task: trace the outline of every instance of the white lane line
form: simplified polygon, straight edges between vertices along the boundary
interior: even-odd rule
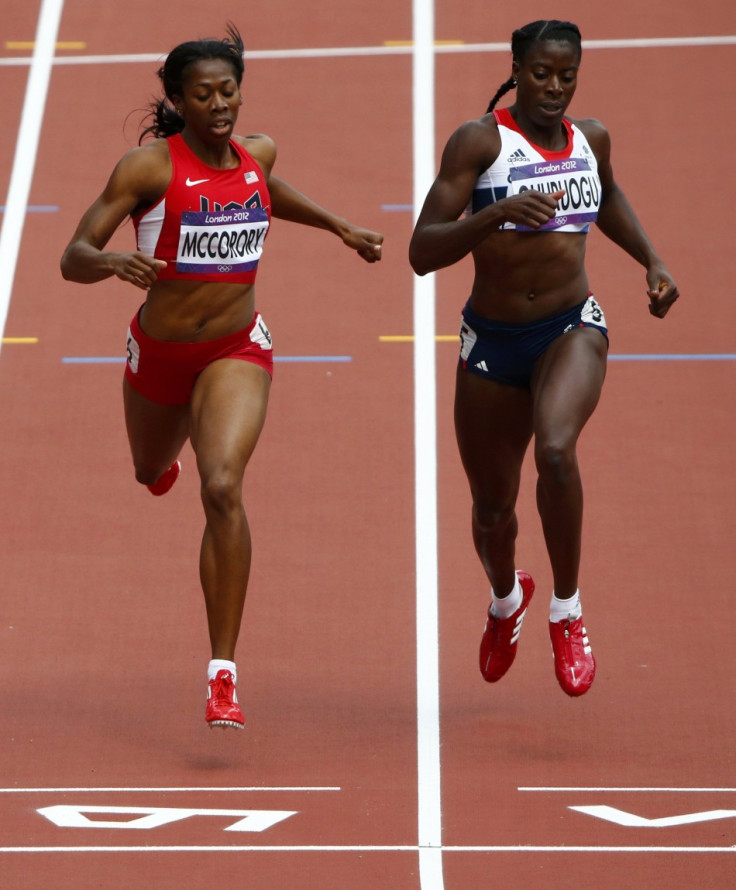
[[[0,794],[71,793],[126,793],[141,792],[150,793],[199,792],[220,792],[224,793],[249,792],[333,792],[342,790],[340,786],[254,786],[232,787],[213,786],[171,787],[155,787],[56,787],[34,788],[0,788]]]
[[[268,60],[406,55],[414,53],[411,42],[399,45],[384,45],[357,47],[326,47],[265,50],[246,50],[246,60]],[[583,50],[614,49],[638,49],[723,46],[736,45],[736,35],[706,35],[702,36],[637,38],[582,40]],[[53,65],[77,65],[162,63],[167,52],[157,53],[60,56],[54,59]],[[508,41],[483,43],[440,43],[435,46],[435,54],[477,53],[506,53],[510,52]],[[30,64],[31,58],[19,57],[0,57],[0,66],[20,66]]]
[[[616,787],[560,786],[545,787],[541,786],[517,787],[519,792],[545,792],[549,793],[566,792],[606,792],[627,793],[631,792],[642,793],[656,793],[660,792],[673,793],[689,792],[704,793],[736,793],[736,788],[730,787],[630,787],[620,786]]]
[[[421,853],[421,849],[414,845],[321,845],[257,846],[231,845],[146,846],[53,846],[43,847],[17,846],[0,847],[0,853],[64,853],[177,852],[219,853],[234,852],[242,853],[257,852],[319,852],[398,852]],[[445,853],[520,853],[524,854],[535,853],[659,853],[673,854],[736,853],[736,846],[645,846],[509,845],[505,846],[448,846],[443,848]]]
[[[415,526],[417,673],[418,836],[420,883],[421,890],[443,890],[439,689],[438,585],[435,321],[435,275],[414,276],[413,307],[414,346]],[[435,175],[434,106],[434,0],[413,0],[413,44],[412,65],[413,87],[413,187],[415,219]]]
[[[0,237],[0,349],[5,328],[30,190],[58,30],[64,0],[43,0],[39,14],[34,51],[30,68],[13,164]]]

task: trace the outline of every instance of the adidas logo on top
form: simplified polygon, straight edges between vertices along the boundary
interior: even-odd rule
[[[528,162],[530,159],[526,156],[521,148],[519,148],[511,154],[507,159],[507,163],[510,163],[523,161]]]

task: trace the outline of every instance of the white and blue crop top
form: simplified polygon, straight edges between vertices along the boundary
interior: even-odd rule
[[[548,151],[530,142],[517,126],[508,108],[493,111],[501,139],[501,148],[497,159],[477,180],[467,212],[474,213],[495,202],[531,189],[549,193],[563,189],[567,192],[559,201],[555,216],[539,229],[533,229],[506,221],[500,228],[505,230],[530,231],[587,232],[591,223],[595,222],[601,202],[601,185],[597,170],[597,161],[583,133],[568,120],[563,118],[563,124],[567,132],[567,145],[563,150],[555,152]]]

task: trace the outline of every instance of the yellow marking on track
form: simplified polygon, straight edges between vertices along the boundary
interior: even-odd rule
[[[383,335],[378,337],[380,342],[413,342],[416,338],[412,335]],[[459,340],[459,335],[435,335],[435,341],[440,342],[451,342]]]
[[[5,41],[5,48],[8,50],[33,50],[35,46],[35,41]],[[82,50],[86,48],[87,44],[83,41],[68,41],[64,42],[57,42],[55,46],[57,50]]]
[[[36,337],[2,337],[2,344],[37,344],[40,340]]]
[[[383,45],[387,47],[398,47],[413,46],[413,40],[384,40]],[[464,45],[465,41],[461,40],[434,40],[434,46],[445,46]]]

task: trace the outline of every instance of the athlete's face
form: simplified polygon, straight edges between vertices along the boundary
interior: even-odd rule
[[[553,40],[534,43],[527,52],[522,63],[512,62],[512,72],[517,82],[517,108],[536,125],[542,127],[559,123],[571,101],[576,89],[580,57],[576,48],[568,42]]]
[[[183,81],[183,95],[174,97],[175,106],[184,119],[186,127],[205,141],[213,139],[230,138],[242,103],[242,97],[232,65],[227,60],[217,59],[209,59],[196,61],[187,67]]]

